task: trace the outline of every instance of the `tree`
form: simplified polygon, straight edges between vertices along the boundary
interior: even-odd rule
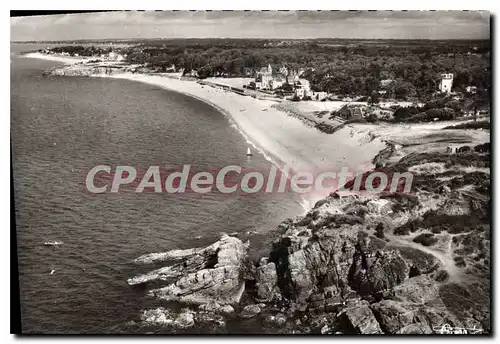
[[[384,227],[383,223],[379,222],[375,229],[375,236],[381,239],[385,239],[384,231]]]
[[[378,121],[378,116],[373,113],[371,113],[366,117],[366,121],[372,123],[374,123]]]
[[[398,122],[403,121],[405,121],[411,117],[411,114],[407,107],[400,107],[395,111],[393,115],[394,119]]]
[[[280,88],[284,91],[287,92],[291,92],[293,91],[293,87],[289,84],[288,83],[284,83]]]
[[[368,98],[368,103],[371,104],[378,104],[379,102],[379,98],[380,98],[378,93],[376,92],[372,92],[372,95],[371,93],[369,100]]]
[[[408,82],[405,81],[401,82],[397,82],[394,89],[394,94],[397,99],[400,99],[405,100],[409,97],[415,95],[415,87],[411,84]]]

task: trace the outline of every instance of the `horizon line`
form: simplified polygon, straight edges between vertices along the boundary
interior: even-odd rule
[[[326,37],[304,38],[284,38],[276,37],[272,38],[256,37],[247,37],[243,38],[233,37],[172,37],[168,38],[162,37],[156,37],[152,38],[94,38],[70,40],[36,40],[10,41],[10,43],[29,43],[33,42],[40,43],[63,42],[78,42],[89,41],[93,42],[102,41],[128,41],[151,40],[192,40],[196,39],[201,40],[222,40],[226,39],[239,40],[283,40],[287,41],[296,40],[351,40],[370,41],[379,40],[402,41],[491,41],[491,37],[487,38],[476,38],[472,39],[464,38],[416,38],[412,39],[400,38],[357,38],[353,37],[349,38],[345,37]]]

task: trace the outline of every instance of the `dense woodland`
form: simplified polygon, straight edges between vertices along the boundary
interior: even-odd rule
[[[268,64],[278,67],[284,65],[290,70],[304,70],[303,77],[309,80],[314,91],[323,91],[343,97],[347,96],[354,97],[367,96],[373,103],[383,99],[391,99],[430,102],[435,100],[441,73],[454,73],[453,91],[462,93],[466,99],[454,107],[479,107],[489,104],[491,84],[490,53],[490,41],[440,41],[420,40],[416,41],[394,40],[340,40],[336,39],[292,40],[196,39],[183,39],[181,40],[150,40],[138,42],[128,42],[132,46],[117,49],[127,55],[127,62],[145,64],[153,70],[164,71],[174,65],[178,68],[184,68],[186,72],[196,70],[200,78],[223,75],[229,77],[252,76],[252,71]],[[110,48],[82,47],[74,46],[69,50],[78,51],[80,56],[108,52]],[[466,86],[477,86],[476,95],[466,94]],[[436,104],[434,108],[450,108],[444,104]],[[60,51],[68,51],[69,47],[65,46]],[[445,99],[441,102],[449,103],[451,99]]]
[[[414,41],[312,40],[304,41],[226,40],[182,40],[184,41],[150,42],[133,49],[128,56],[130,62],[145,63],[158,68],[167,68],[174,64],[187,70],[195,69],[203,77],[223,74],[229,76],[246,76],[250,70],[269,64],[277,66],[285,65],[290,69],[305,69],[304,77],[309,80],[314,91],[323,91],[344,96],[372,96],[376,90],[380,90],[380,81],[386,79],[394,81],[385,87],[386,93],[380,97],[394,99],[414,99],[427,100],[437,89],[441,73],[454,73],[453,90],[459,92],[464,92],[467,86],[475,86],[482,90],[490,88],[490,54],[488,41]]]

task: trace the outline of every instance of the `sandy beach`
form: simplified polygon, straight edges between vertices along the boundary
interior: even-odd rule
[[[293,171],[340,171],[344,166],[355,172],[367,171],[373,167],[372,160],[386,145],[385,140],[404,142],[435,133],[451,123],[444,122],[424,124],[400,125],[349,124],[333,134],[327,134],[304,124],[301,120],[273,107],[278,101],[257,99],[201,84],[191,80],[181,80],[159,75],[153,75],[129,73],[114,74],[107,77],[146,83],[191,96],[214,106],[226,115],[234,127],[243,135],[250,145],[265,155],[267,159],[281,167],[286,165]],[[48,59],[68,64],[75,63],[75,59],[34,53],[27,57]],[[318,195],[309,200],[311,203],[323,197]],[[441,149],[438,143],[437,149]]]
[[[194,81],[178,80],[154,75],[126,74],[111,75],[111,77],[142,82],[172,90],[194,97],[211,104],[225,113],[250,143],[274,162],[280,165],[288,164],[293,170],[316,170],[320,169],[339,170],[344,166],[357,170],[366,170],[372,167],[371,160],[379,151],[385,147],[385,143],[378,139],[371,141],[367,138],[368,134],[375,126],[364,126],[360,128],[353,126],[347,126],[332,135],[323,133],[314,128],[305,125],[298,119],[271,107],[276,102],[268,100],[261,100],[206,86],[202,86]]]
[[[225,114],[235,128],[243,135],[250,145],[266,156],[266,158],[280,167],[287,165],[292,171],[317,171],[321,170],[338,171],[345,167],[355,171],[366,171],[373,167],[372,159],[386,144],[378,138],[371,140],[368,134],[376,126],[361,126],[349,125],[332,135],[324,133],[303,123],[300,119],[290,116],[286,113],[272,107],[277,101],[259,99],[240,95],[220,89],[198,84],[196,81],[174,79],[166,76],[128,73],[104,76],[146,83],[194,97],[215,107]],[[66,64],[74,64],[82,59],[71,57],[50,55],[39,53],[31,53],[23,56],[60,62]],[[310,203],[323,197],[315,196]]]
[[[85,61],[87,59],[80,57],[61,56],[52,54],[50,55],[37,52],[33,52],[33,53],[24,54],[23,56],[29,58],[34,58],[46,60],[51,61],[58,62],[70,65],[81,61]]]

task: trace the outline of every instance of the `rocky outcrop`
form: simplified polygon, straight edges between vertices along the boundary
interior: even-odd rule
[[[484,278],[489,263],[487,225],[484,220],[489,213],[484,177],[478,173],[463,172],[459,167],[442,173],[463,174],[459,181],[455,177],[438,180],[426,169],[415,170],[417,186],[423,190],[411,195],[403,194],[360,195],[341,197],[337,192],[316,203],[315,207],[304,216],[282,223],[279,236],[274,242],[268,258],[261,260],[257,267],[255,282],[258,295],[267,302],[282,300],[288,315],[306,314],[310,317],[301,321],[299,332],[319,331],[323,333],[359,333],[424,334],[435,333],[440,326],[490,328],[486,309],[488,298],[473,298],[465,289],[448,293],[450,283],[459,280],[468,281],[464,274],[474,274],[474,278]],[[439,238],[434,247],[425,247],[404,236],[425,230],[431,231]],[[395,170],[400,171],[417,164],[438,163],[449,157],[425,154],[420,158],[416,155]],[[469,254],[464,259],[466,270],[459,270],[453,260],[456,255]],[[451,302],[453,293],[464,296],[459,303],[472,307],[457,307]],[[443,194],[441,188],[449,185],[450,192]],[[461,189],[457,185],[471,185]],[[321,319],[329,319],[327,324]],[[320,329],[314,326],[321,323]]]
[[[57,67],[43,73],[47,75],[66,76],[96,76],[111,75],[123,73],[128,69],[123,66],[118,65],[87,63],[82,64],[75,64],[61,67]]]
[[[194,316],[195,323],[202,314],[205,318],[234,317],[246,322],[258,322],[274,333],[373,334],[434,334],[445,325],[461,328],[475,328],[489,332],[489,248],[489,228],[486,220],[489,214],[489,199],[486,195],[489,186],[484,176],[474,172],[464,172],[460,180],[456,179],[462,168],[447,170],[441,154],[405,157],[404,167],[436,163],[442,164],[442,180],[430,175],[435,170],[423,168],[414,169],[415,182],[419,191],[414,194],[388,193],[377,195],[354,195],[342,197],[336,192],[318,203],[304,216],[284,221],[276,230],[277,236],[267,256],[251,263],[246,257],[246,246],[238,239],[227,236],[207,247],[145,255],[136,259],[137,263],[173,262],[167,266],[128,280],[131,285],[157,280],[170,282],[166,287],[153,290],[152,294],[162,299],[200,304]],[[438,238],[434,246],[424,246],[412,240],[421,232],[430,233]],[[189,315],[184,315],[177,324],[191,324]],[[457,265],[457,258],[462,258],[463,268]],[[449,166],[461,164],[466,160],[458,160]],[[245,283],[247,293],[241,298]],[[474,294],[474,289],[482,291]]]
[[[223,305],[227,304],[238,303],[243,292],[245,283],[241,275],[244,262],[246,258],[247,245],[238,239],[224,234],[219,241],[201,250],[190,251],[182,261],[170,266],[155,270],[143,275],[137,276],[128,280],[129,284],[133,285],[155,280],[167,280],[178,279],[165,287],[153,290],[149,293],[159,298],[165,300],[199,304],[215,302]],[[162,257],[169,256],[165,253]],[[182,255],[176,254],[177,257]]]
[[[369,235],[361,229],[361,225],[350,225],[351,221],[343,217],[332,217],[327,220],[319,219],[309,225],[313,227],[321,220],[323,228],[311,231],[311,236],[305,235],[309,231],[301,231],[293,225],[274,245],[266,270],[273,262],[277,270],[277,284],[282,295],[300,305],[308,304],[309,308],[322,307],[339,303],[346,299],[352,291],[363,296],[377,297],[380,293],[401,283],[408,277],[410,267],[399,253],[391,250],[385,251],[376,249],[372,246]],[[267,280],[258,275],[256,283],[266,285]],[[318,295],[324,295],[321,300]],[[315,299],[310,302],[313,295]]]
[[[279,291],[277,274],[276,270],[276,266],[274,262],[268,262],[268,258],[262,258],[259,263],[259,265],[256,269],[256,285],[257,301],[264,302],[279,301],[281,297]]]
[[[235,312],[234,308],[230,305],[222,305],[214,301],[213,301],[206,303],[202,304],[197,308],[201,311],[203,311],[209,313],[215,313],[227,315],[233,314]]]
[[[169,330],[180,331],[187,331],[194,326],[201,327],[208,327],[214,329],[226,327],[225,321],[223,317],[213,313],[201,311],[200,313],[187,308],[181,309],[178,313],[163,307],[160,308],[144,310],[140,317],[142,327],[143,326],[153,326],[165,328]]]
[[[260,313],[261,310],[259,306],[257,305],[248,305],[246,306],[245,306],[240,314],[241,317],[246,318],[250,318],[255,316]]]
[[[277,313],[276,315],[269,315],[264,319],[264,323],[265,323],[268,325],[275,327],[283,327],[287,321],[287,319],[285,315],[281,313]]]
[[[343,310],[339,315],[340,319],[344,318],[344,320],[348,326],[358,334],[383,334],[383,333],[370,307],[368,302],[364,301],[365,302],[359,302]]]
[[[458,319],[456,315],[449,311],[441,299],[439,292],[439,286],[437,282],[426,275],[423,275],[409,279],[402,284],[394,288],[388,298],[379,302],[372,304],[371,307],[379,322],[384,331],[388,333],[415,334],[428,334],[435,333],[437,329],[447,324],[453,327],[463,328],[475,320],[471,319]]]
[[[194,326],[194,312],[187,309],[182,309],[181,313],[177,314],[165,308],[158,308],[144,311],[141,316],[141,319],[145,324],[169,326],[179,328],[186,328]]]

